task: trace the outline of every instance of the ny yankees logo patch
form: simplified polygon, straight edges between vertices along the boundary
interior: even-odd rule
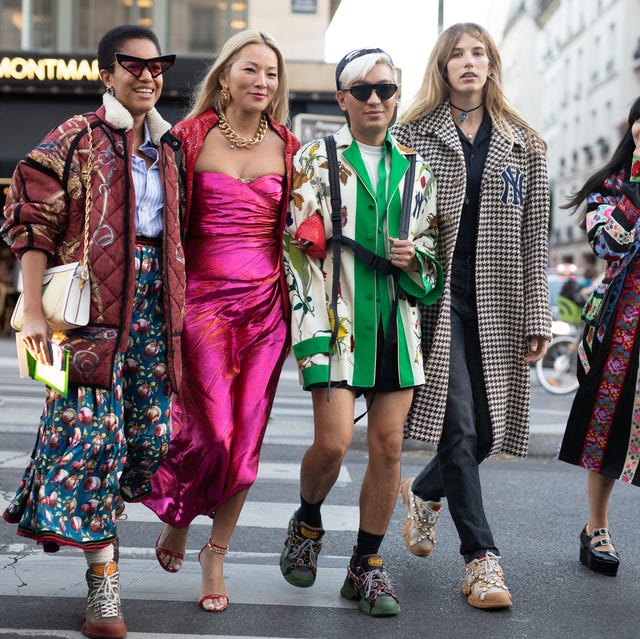
[[[517,206],[523,204],[523,193],[522,189],[523,185],[523,175],[519,168],[514,169],[510,166],[507,166],[501,175],[504,181],[504,190],[501,199],[504,204],[512,204]]]

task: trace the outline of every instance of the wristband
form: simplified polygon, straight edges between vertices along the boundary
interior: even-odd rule
[[[631,167],[630,181],[636,183],[640,182],[640,158],[633,157]]]

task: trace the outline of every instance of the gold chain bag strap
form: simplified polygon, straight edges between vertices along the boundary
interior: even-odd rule
[[[90,315],[91,295],[89,268],[89,247],[90,215],[92,206],[91,178],[93,171],[93,141],[91,125],[85,116],[76,116],[83,120],[87,128],[88,152],[87,162],[81,172],[84,176],[85,192],[85,208],[82,260],[46,269],[43,277],[42,300],[43,313],[48,324],[55,330],[67,330],[88,324]],[[23,294],[21,292],[11,319],[11,326],[19,332],[23,328]]]

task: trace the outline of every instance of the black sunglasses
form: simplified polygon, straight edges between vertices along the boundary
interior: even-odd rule
[[[115,53],[115,57],[118,64],[135,77],[140,78],[145,68],[148,68],[153,78],[159,76],[167,70],[175,63],[176,54],[165,55],[146,59],[121,53]]]
[[[370,97],[374,89],[379,99],[385,101],[389,99],[398,91],[398,87],[396,84],[388,83],[382,83],[380,84],[366,84],[356,85],[344,90],[351,93],[354,98],[362,102],[366,102]]]

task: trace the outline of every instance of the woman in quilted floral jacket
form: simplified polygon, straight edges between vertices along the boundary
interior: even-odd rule
[[[18,525],[18,534],[37,540],[46,552],[56,552],[62,544],[83,549],[87,560],[89,593],[84,610],[82,629],[86,637],[126,637],[119,593],[119,572],[113,544],[117,541],[116,521],[125,501],[138,501],[150,492],[150,479],[168,450],[171,395],[178,387],[180,373],[179,348],[184,296],[184,264],[179,221],[178,173],[174,156],[177,140],[169,134],[170,124],[162,119],[154,107],[162,92],[162,75],[173,63],[175,55],[162,56],[156,35],[146,28],[126,25],[112,29],[103,36],[98,47],[99,74],[106,89],[101,107],[95,112],[73,117],[57,127],[16,167],[8,193],[2,234],[21,261],[24,283],[23,341],[42,363],[48,362],[48,340],[54,341],[69,352],[70,386],[66,397],[48,387],[35,447],[18,491],[4,513],[5,520]],[[45,267],[78,261],[84,253],[85,193],[89,188],[94,202],[89,217],[88,251],[92,306],[88,325],[73,330],[52,332],[45,319],[40,298]],[[92,157],[93,172],[84,175]]]

